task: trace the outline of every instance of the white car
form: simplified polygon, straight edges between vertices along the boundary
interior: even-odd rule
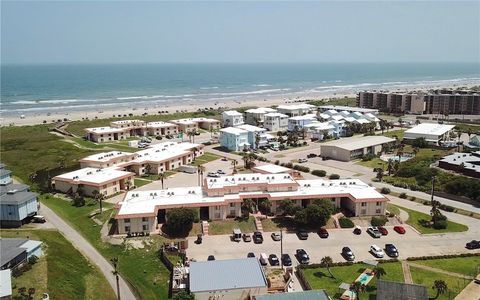
[[[220,174],[213,172],[209,172],[207,175],[207,177],[212,177],[216,178],[220,177]]]
[[[308,160],[304,158],[301,158],[299,159],[298,160],[299,163],[304,163],[308,161]]]
[[[379,258],[383,258],[384,256],[384,252],[379,246],[375,245],[371,245],[370,250],[370,251],[375,257]]]
[[[272,239],[275,241],[279,241],[281,240],[281,236],[280,233],[276,232],[275,232],[271,234]]]
[[[372,237],[376,238],[380,238],[382,235],[380,231],[379,231],[377,227],[368,227],[367,231]]]

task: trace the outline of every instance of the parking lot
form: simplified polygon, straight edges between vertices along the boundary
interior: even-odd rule
[[[473,239],[472,235],[478,237],[478,229],[464,233],[421,235],[405,224],[406,233],[401,235],[393,231],[392,227],[386,226],[390,234],[378,238],[373,238],[363,230],[362,235],[354,235],[352,229],[337,229],[329,230],[330,236],[326,239],[322,239],[315,233],[310,233],[307,240],[299,240],[295,233],[283,233],[283,253],[288,253],[292,258],[294,265],[299,263],[294,256],[296,249],[302,248],[306,250],[310,257],[310,263],[319,263],[322,257],[329,256],[336,262],[346,261],[341,255],[341,249],[346,246],[350,247],[356,256],[355,261],[362,261],[368,259],[376,259],[368,252],[371,245],[375,244],[382,248],[388,243],[392,243],[398,248],[400,260],[408,257],[465,253],[473,251],[465,249],[465,243]],[[202,244],[194,244],[195,238],[189,238],[189,244],[187,252],[187,257],[202,261],[207,260],[208,255],[214,255],[216,259],[245,258],[249,252],[253,252],[258,257],[260,253],[275,254],[280,258],[280,242],[271,240],[271,233],[263,232],[264,243],[260,244],[249,242],[234,242],[230,240],[230,235],[205,236]],[[473,250],[479,252],[480,250]]]

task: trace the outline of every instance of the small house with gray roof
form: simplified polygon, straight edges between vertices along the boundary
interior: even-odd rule
[[[10,227],[19,227],[27,221],[29,217],[36,215],[38,210],[39,204],[37,197],[37,194],[29,191],[29,186],[22,184],[9,184],[5,185],[0,185],[0,218],[1,226]]]

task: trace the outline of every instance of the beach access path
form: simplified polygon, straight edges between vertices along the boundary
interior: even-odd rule
[[[60,217],[44,204],[42,204],[39,213],[45,217],[63,236],[89,260],[95,264],[105,276],[117,296],[117,289],[115,276],[113,274],[114,268],[85,238]],[[136,298],[129,286],[123,278],[119,275],[120,295],[121,300],[135,300]]]

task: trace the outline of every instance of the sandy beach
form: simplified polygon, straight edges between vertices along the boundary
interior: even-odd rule
[[[67,119],[73,121],[85,119],[100,119],[122,116],[127,116],[124,118],[133,118],[144,114],[153,115],[157,115],[168,110],[169,114],[177,112],[192,112],[201,109],[234,109],[239,107],[254,106],[258,107],[265,106],[300,103],[310,100],[331,99],[336,99],[348,97],[355,97],[360,90],[344,89],[340,88],[334,92],[319,92],[299,93],[293,96],[291,94],[283,96],[267,97],[259,99],[239,99],[195,101],[181,101],[160,103],[156,102],[149,106],[141,105],[131,105],[127,107],[124,106],[111,109],[103,109],[78,110],[74,108],[70,111],[58,111],[35,113],[13,113],[9,115],[3,114],[0,120],[1,126],[15,126],[32,125],[45,123],[49,124],[59,120]],[[446,88],[445,89],[464,87],[469,88],[476,85],[480,85],[480,81],[474,81],[470,80],[464,82],[460,81],[450,84],[408,85],[403,85],[396,87],[389,88],[388,91],[393,92],[418,91],[426,91],[432,89]],[[133,113],[133,117],[128,115]]]

